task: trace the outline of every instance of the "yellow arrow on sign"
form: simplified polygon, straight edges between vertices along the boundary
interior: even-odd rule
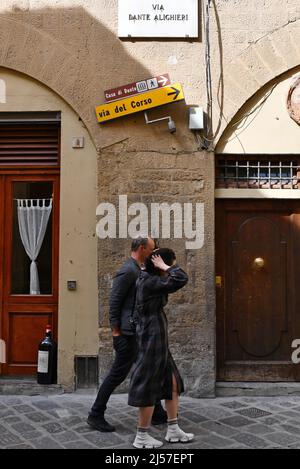
[[[184,96],[182,86],[178,83],[173,85],[139,94],[131,97],[109,103],[104,104],[96,107],[96,112],[97,118],[100,123],[111,120],[131,114],[170,103],[184,100]]]

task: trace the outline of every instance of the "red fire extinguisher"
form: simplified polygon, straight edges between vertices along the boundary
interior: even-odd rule
[[[47,325],[45,338],[40,342],[38,350],[38,358],[37,381],[40,384],[52,384],[56,383],[57,375],[57,346],[52,337],[52,330],[51,326]]]

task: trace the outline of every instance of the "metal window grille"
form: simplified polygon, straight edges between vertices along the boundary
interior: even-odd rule
[[[245,157],[243,159],[228,157],[217,157],[216,162],[216,187],[219,188],[276,189],[300,189],[300,158],[290,158],[286,155],[283,157],[264,157],[259,159],[256,157]]]

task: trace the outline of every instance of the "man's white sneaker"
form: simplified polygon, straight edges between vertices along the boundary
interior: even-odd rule
[[[140,433],[138,432],[134,441],[133,446],[138,449],[147,449],[160,448],[163,444],[164,443],[152,437],[146,432]]]

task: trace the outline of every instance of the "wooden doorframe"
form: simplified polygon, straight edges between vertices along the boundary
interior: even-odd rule
[[[8,318],[9,312],[13,312],[13,314],[32,313],[42,314],[52,320],[53,334],[56,341],[58,334],[58,287],[59,265],[59,222],[60,188],[60,174],[59,170],[42,170],[34,169],[20,170],[0,170],[0,253],[6,252],[6,255],[1,255],[0,264],[0,308],[1,312],[0,331],[0,337],[6,339],[6,356],[8,361],[10,351],[9,338],[9,322]],[[14,182],[22,182],[21,181],[40,182],[53,181],[52,252],[52,294],[48,295],[40,295],[35,297],[32,295],[14,295],[10,293],[11,289],[11,257],[13,246],[12,247],[13,199],[13,195],[12,190]],[[30,365],[21,367],[6,363],[0,369],[0,375],[11,375],[18,374],[23,375],[34,374],[36,370],[36,365]],[[21,368],[22,372],[18,373]]]
[[[226,227],[226,220],[224,214],[224,203],[228,199],[215,199],[215,249],[216,253],[215,262],[216,276],[221,277],[221,281],[216,279],[215,286],[216,284],[216,356],[217,380],[225,379],[221,374],[222,366],[225,361],[224,353],[225,349],[225,316],[224,318],[225,310],[225,284],[226,278],[224,270],[225,262],[223,254],[225,253],[225,237],[222,237],[220,241],[218,238],[218,229],[219,225]],[[222,249],[218,249],[218,247],[222,243],[223,247]]]

